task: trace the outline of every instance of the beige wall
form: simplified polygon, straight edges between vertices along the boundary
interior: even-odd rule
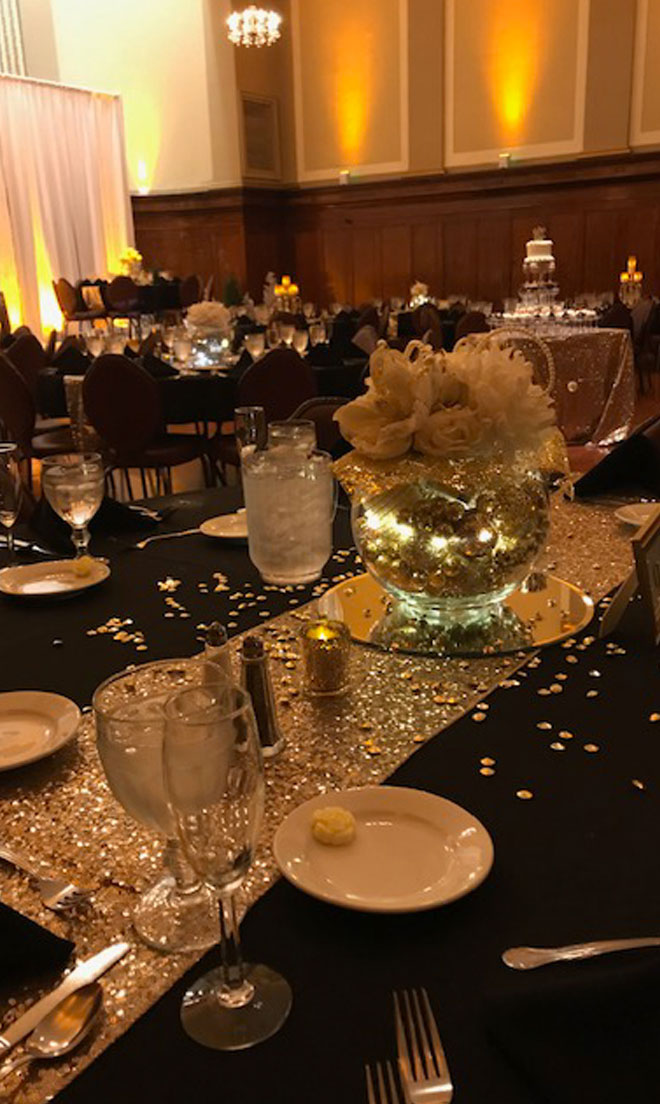
[[[112,0],[112,21],[108,20],[108,0],[40,0],[42,10],[50,6],[59,81],[122,94],[129,171],[131,187],[167,191],[234,185],[240,181],[240,173],[233,49],[223,36],[211,51],[206,44],[219,33],[215,21],[230,8],[226,0]],[[35,58],[35,66],[47,62],[38,32],[38,22],[29,19],[23,29],[27,39],[27,56]],[[31,69],[29,75],[45,75]]]
[[[240,182],[240,95],[244,92],[277,100],[279,114],[282,181],[310,183],[332,180],[346,167],[363,177],[494,165],[501,150],[511,150],[516,160],[571,157],[660,144],[660,0],[538,0],[525,4],[497,0],[275,0],[283,16],[281,41],[267,49],[233,48],[226,40],[225,19],[230,6],[241,6],[243,0],[112,0],[112,23],[108,22],[108,0],[20,0],[29,75],[122,92],[124,102],[129,168],[133,185],[166,191],[233,185]]]
[[[352,168],[364,172],[402,171],[408,167],[408,127],[407,30],[408,0],[353,0],[349,3],[338,5],[335,0],[292,0],[292,21],[295,98],[299,179],[310,180],[336,177],[341,169]]]
[[[295,121],[294,110],[291,10],[289,0],[278,0],[278,10],[283,16],[281,39],[269,49],[235,49],[236,78],[239,94],[244,93],[274,99],[278,108],[282,180],[288,182],[296,181]],[[232,6],[236,8],[243,7],[242,0],[234,0]]]
[[[632,146],[660,145],[660,67],[657,62],[660,55],[660,0],[637,0],[637,22],[634,61],[634,68],[631,137]]]

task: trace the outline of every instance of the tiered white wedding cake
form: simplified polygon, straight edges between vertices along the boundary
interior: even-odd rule
[[[538,226],[533,229],[533,238],[526,243],[526,256],[523,262],[524,283],[520,294],[525,305],[547,306],[551,304],[558,292],[558,286],[554,280],[556,266],[553,251],[553,242],[548,236],[545,227]]]

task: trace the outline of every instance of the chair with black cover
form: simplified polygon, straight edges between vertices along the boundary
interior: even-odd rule
[[[179,289],[180,303],[181,309],[185,311],[191,306],[201,300],[202,296],[202,285],[199,276],[195,275],[191,275],[182,280]]]
[[[472,333],[484,333],[489,331],[488,323],[484,314],[480,311],[468,311],[461,316],[456,324],[455,337],[456,342]]]
[[[133,498],[128,468],[140,469],[143,493],[148,494],[144,469],[155,470],[157,492],[172,493],[171,468],[200,459],[205,477],[204,458],[204,442],[195,435],[166,433],[160,385],[140,364],[122,355],[106,354],[96,359],[84,377],[83,398],[87,418],[107,446],[109,459],[113,466],[123,473],[128,497]]]
[[[33,399],[36,404],[39,374],[47,366],[47,355],[39,340],[31,333],[25,333],[12,343],[5,354],[22,377],[28,388]],[[52,430],[67,427],[68,419],[57,418],[49,419],[43,419],[38,417],[33,432],[39,434],[47,433]]]
[[[443,332],[441,318],[437,308],[432,304],[427,302],[416,308],[413,314],[413,321],[414,327],[426,344],[430,344],[435,351],[443,349]]]
[[[11,324],[5,298],[4,294],[0,289],[0,337],[3,337],[11,333]]]
[[[71,322],[81,323],[86,322],[92,322],[96,319],[103,318],[107,315],[105,309],[88,309],[82,307],[75,287],[66,279],[62,277],[52,283],[60,309],[65,320],[65,332],[68,331],[68,327]]]
[[[236,397],[236,406],[259,406],[264,407],[266,422],[288,419],[304,400],[317,397],[318,392],[315,375],[312,368],[293,349],[277,347],[256,361],[245,370],[238,383]],[[224,481],[227,466],[238,467],[240,462],[235,435],[219,433],[209,443],[209,453]]]
[[[130,327],[141,315],[139,288],[129,276],[117,276],[105,287],[103,293],[108,315],[112,319],[127,319]]]
[[[41,459],[62,452],[73,452],[74,446],[69,428],[61,428],[35,435],[36,409],[35,402],[27,384],[19,372],[5,354],[0,353],[0,421],[5,431],[19,447],[27,463],[28,483],[32,485],[31,458]]]
[[[602,313],[598,321],[599,328],[606,328],[627,329],[633,336],[633,321],[631,311],[621,300],[618,299]]]
[[[312,420],[316,428],[317,444],[321,450],[337,456],[350,447],[343,448],[344,442],[337,423],[333,417],[336,411],[350,400],[338,396],[329,397],[320,396],[304,400],[291,416],[293,420]]]

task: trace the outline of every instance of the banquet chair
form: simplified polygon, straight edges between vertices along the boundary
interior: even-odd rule
[[[368,324],[359,328],[357,332],[352,339],[353,344],[362,352],[369,356],[375,351],[378,340],[377,332],[373,325]]]
[[[62,276],[58,281],[53,281],[53,287],[60,309],[65,320],[65,332],[68,332],[68,327],[71,322],[81,323],[105,317],[107,312],[103,309],[81,309],[77,292],[74,286]]]
[[[128,319],[130,328],[141,315],[139,290],[133,279],[127,276],[117,276],[105,287],[103,293],[108,315],[112,320],[119,319]]]
[[[25,381],[6,355],[0,353],[0,421],[20,449],[27,463],[27,476],[29,485],[32,485],[31,459],[41,459],[62,452],[73,452],[74,446],[70,430],[64,427],[35,435],[36,408],[34,399]]]
[[[461,316],[456,325],[455,336],[456,343],[462,338],[472,333],[484,333],[489,331],[489,327],[485,315],[480,311],[468,311]]]
[[[0,289],[0,337],[3,337],[11,333],[11,324],[4,294]]]
[[[611,306],[606,309],[600,317],[597,324],[601,328],[605,328],[628,329],[632,337],[633,331],[633,322],[631,313],[629,309],[624,303],[617,299]]]
[[[198,275],[191,275],[182,280],[179,287],[180,305],[181,309],[185,310],[202,299],[202,284]]]
[[[426,303],[415,309],[414,315],[414,324],[426,344],[430,344],[435,352],[443,349],[443,331],[440,315],[436,307],[430,303]]]
[[[315,376],[312,368],[293,349],[278,347],[271,350],[245,370],[238,383],[235,406],[259,406],[264,407],[266,422],[289,419],[303,401],[316,397],[318,393]],[[228,466],[239,468],[240,461],[235,435],[219,432],[208,443],[209,456],[222,481],[226,482],[226,470]]]
[[[197,435],[166,432],[160,385],[138,362],[117,354],[104,354],[97,358],[86,373],[83,384],[83,401],[87,418],[105,444],[110,465],[122,474],[129,499],[133,497],[128,468],[139,468],[144,496],[148,495],[145,470],[155,471],[157,493],[172,493],[171,468],[200,459],[206,481],[204,443]]]
[[[350,400],[336,396],[330,397],[320,396],[305,400],[291,415],[291,420],[311,420],[315,424],[318,448],[334,456],[339,454],[344,442],[337,423],[333,417],[336,411]]]
[[[26,333],[21,336],[7,349],[5,354],[24,380],[33,399],[37,403],[38,382],[40,371],[47,366],[47,354],[38,339],[31,333]],[[57,418],[43,419],[37,415],[33,432],[39,435],[68,426],[68,419]]]

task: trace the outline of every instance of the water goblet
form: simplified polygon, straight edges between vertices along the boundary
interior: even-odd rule
[[[273,322],[268,326],[267,333],[267,337],[269,348],[275,348],[279,346],[280,342],[280,326],[278,322]]]
[[[22,484],[19,465],[19,454],[17,446],[13,443],[0,443],[0,523],[5,528],[7,535],[7,546],[9,562],[14,560],[14,542],[13,529],[19,514],[22,497]]]
[[[72,538],[77,558],[87,554],[90,536],[87,526],[98,510],[103,499],[105,475],[102,457],[96,453],[71,453],[56,455],[43,460],[41,474],[43,491],[47,500],[53,509],[72,529]]]
[[[293,337],[293,347],[300,356],[304,355],[307,349],[309,342],[309,334],[307,330],[296,330]]]
[[[324,322],[312,324],[309,329],[309,340],[312,347],[326,342],[326,328]]]
[[[308,321],[314,317],[316,312],[316,308],[314,302],[305,302],[303,305],[303,313],[305,317]]]
[[[85,340],[87,351],[92,358],[98,357],[103,351],[105,344],[105,335],[103,331],[99,329],[93,328],[86,336]]]
[[[221,965],[194,982],[183,998],[180,1018],[185,1031],[198,1043],[219,1050],[246,1049],[272,1036],[286,1020],[291,1006],[291,990],[286,980],[267,966],[243,963],[234,895],[251,866],[263,815],[265,789],[261,751],[250,697],[240,688],[226,681],[183,690],[167,701],[164,752],[165,783],[178,836],[192,868],[219,900]]]
[[[262,331],[257,333],[247,333],[244,340],[245,348],[254,361],[265,353],[265,335]]]
[[[163,745],[165,730],[165,702],[180,689],[226,678],[221,667],[203,656],[190,659],[156,661],[121,672],[108,679],[97,688],[93,698],[97,747],[106,778],[114,796],[132,819],[165,838],[164,871],[155,883],[142,894],[133,914],[134,927],[144,942],[160,951],[179,952],[204,949],[217,941],[218,929],[213,895],[202,886],[182,853],[165,790],[163,770]]]
[[[280,337],[283,343],[290,348],[292,345],[295,333],[295,325],[291,323],[282,322],[279,327]]]
[[[193,345],[192,339],[188,333],[184,331],[176,335],[173,346],[174,354],[176,360],[181,367],[186,367],[192,353]]]

